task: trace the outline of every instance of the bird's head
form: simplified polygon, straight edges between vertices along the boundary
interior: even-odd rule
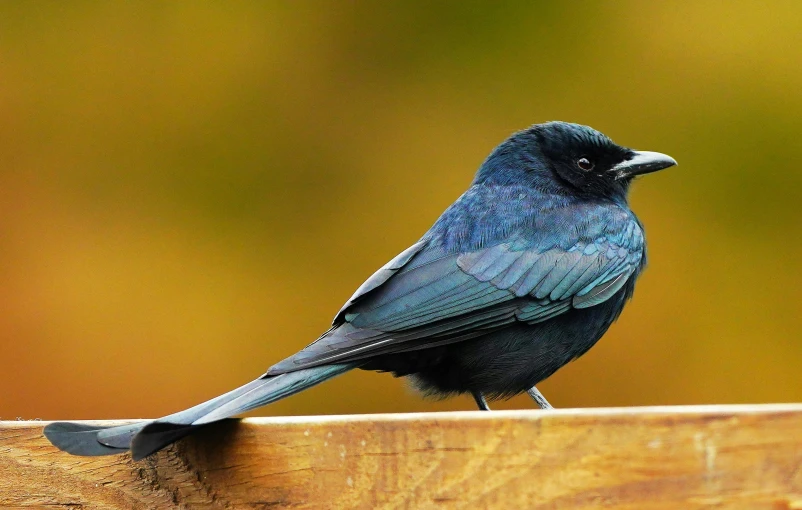
[[[630,183],[637,176],[670,167],[677,164],[673,158],[657,152],[637,151],[618,145],[605,135],[587,126],[562,122],[549,122],[535,125],[514,134],[494,150],[480,168],[474,182],[503,185],[518,184],[528,185],[544,189],[559,189],[582,195],[625,198]]]

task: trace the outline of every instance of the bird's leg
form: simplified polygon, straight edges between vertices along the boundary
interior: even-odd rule
[[[472,394],[479,409],[485,411],[491,411],[484,396],[478,391],[472,391]]]
[[[547,400],[539,391],[535,386],[526,391],[530,396],[541,409],[553,409],[553,407]]]

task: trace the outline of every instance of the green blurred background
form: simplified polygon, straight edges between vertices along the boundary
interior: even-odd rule
[[[801,237],[802,213],[802,2],[664,2],[419,2],[315,2],[56,3],[3,2],[0,10],[0,418],[68,419],[153,417],[181,409],[244,383],[317,337],[350,294],[373,271],[417,239],[466,187],[486,154],[513,131],[537,122],[558,119],[590,124],[627,146],[670,153],[681,166],[638,181],[631,199],[649,234],[650,265],[623,317],[592,351],[539,386],[558,407],[802,401]],[[423,401],[402,381],[383,374],[353,373],[258,412],[262,414],[341,413],[473,409],[470,399]],[[533,407],[520,397],[495,407]]]

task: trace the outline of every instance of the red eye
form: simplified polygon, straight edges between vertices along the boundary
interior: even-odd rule
[[[585,171],[589,171],[593,169],[594,165],[589,159],[585,158],[582,158],[577,161],[577,166],[581,169]]]

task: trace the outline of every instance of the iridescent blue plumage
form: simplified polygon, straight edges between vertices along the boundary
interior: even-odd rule
[[[626,204],[626,183],[614,183],[605,194],[577,192],[558,180],[538,144],[531,144],[541,126],[512,137],[493,152],[479,170],[471,187],[444,213],[418,243],[367,281],[335,319],[332,330],[296,355],[270,368],[273,374],[334,362],[353,362],[391,353],[455,344],[477,337],[477,322],[482,322],[481,336],[487,342],[492,342],[492,333],[518,323],[534,325],[574,309],[590,308],[611,299],[630,282],[629,297],[632,283],[645,262],[645,246],[641,226]],[[594,132],[586,136],[590,147],[604,153],[628,155],[632,152],[614,145],[603,135]],[[603,316],[587,327],[587,338],[594,342],[609,325],[611,317]],[[500,383],[483,389],[490,394],[505,395],[523,390]],[[560,134],[584,142],[581,134],[573,134],[571,125],[548,124]],[[416,366],[400,367],[404,361],[396,359],[387,368],[399,373],[416,373]],[[615,300],[609,316],[616,317],[624,300]],[[432,390],[469,391],[458,384]],[[547,338],[537,338],[533,330],[533,342],[549,343]],[[585,341],[577,344],[577,351],[585,352]],[[382,365],[372,362],[368,368]]]
[[[47,437],[61,449],[83,455],[102,455],[132,448],[135,459],[146,456],[205,424],[278,400],[356,367],[413,376],[424,391],[437,394],[472,393],[481,407],[487,407],[483,395],[500,398],[529,390],[539,402],[545,402],[533,386],[594,345],[620,313],[646,260],[642,226],[627,205],[626,193],[633,177],[676,164],[672,159],[659,153],[637,152],[617,145],[604,135],[586,126],[556,122],[533,126],[514,135],[497,147],[480,167],[470,188],[442,214],[425,235],[368,279],[337,314],[330,330],[300,352],[271,367],[263,377],[217,398],[152,423],[102,429],[71,424],[51,424],[45,430]]]

